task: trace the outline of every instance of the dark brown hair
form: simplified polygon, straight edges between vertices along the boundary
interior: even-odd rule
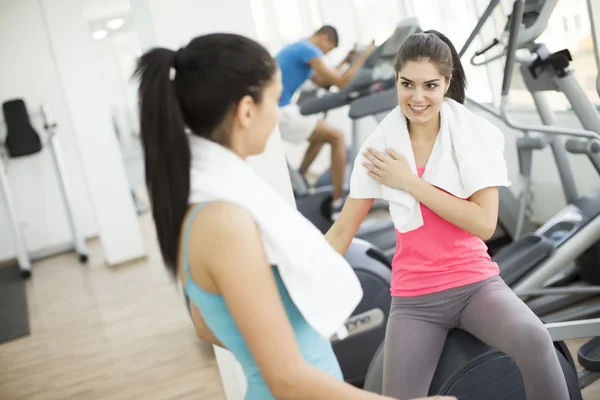
[[[450,85],[446,95],[459,103],[463,104],[466,96],[466,76],[458,53],[449,39],[441,33],[435,30],[429,30],[422,33],[413,34],[406,40],[397,53],[394,68],[397,75],[400,72],[406,63],[410,61],[414,61],[427,60],[435,64],[439,72],[450,81]]]
[[[321,35],[326,35],[329,39],[334,45],[336,48],[339,44],[339,37],[337,29],[330,25],[325,25],[320,28],[313,34],[314,36]]]
[[[250,95],[257,103],[261,102],[263,90],[272,79],[277,68],[275,61],[265,48],[251,39],[235,34],[215,33],[195,38],[185,47],[177,51],[163,48],[153,48],[141,56],[134,75],[140,79],[139,89],[140,129],[145,161],[145,173],[156,231],[163,259],[168,269],[176,276],[180,232],[188,207],[191,157],[186,128],[193,134],[224,144],[229,140],[228,124],[231,112],[245,95]]]

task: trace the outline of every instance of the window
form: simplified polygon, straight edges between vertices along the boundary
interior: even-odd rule
[[[373,40],[379,45],[385,41],[393,32],[395,28],[403,18],[400,12],[400,5],[398,0],[378,0],[375,5],[373,1],[369,0],[353,0],[353,3],[359,34],[358,38],[361,44],[366,44]]]
[[[489,3],[487,0],[455,0],[451,1],[443,0],[412,0],[411,4],[407,4],[408,0],[404,0],[404,9],[410,9],[418,20],[423,30],[434,29],[443,33],[451,40],[457,50],[460,51],[478,22],[478,17]],[[479,50],[493,39],[495,33],[489,31],[489,27],[494,25],[491,18],[483,28],[478,38],[470,45],[468,50],[461,59],[468,79],[468,85],[467,92],[469,97],[481,102],[492,102],[494,92],[490,84],[490,79],[487,66],[475,66],[470,63],[470,59],[475,50]]]
[[[306,0],[287,0],[284,2],[280,0],[251,0],[251,6],[259,40],[271,53],[275,53],[284,46],[300,39],[308,36],[316,30],[321,24],[321,18],[319,10],[318,0],[304,1]]]
[[[545,44],[551,52],[568,49],[572,56],[571,68],[580,85],[592,102],[600,103],[596,87],[596,80],[598,73],[598,67],[595,60],[594,43],[589,15],[586,0],[570,0],[557,3],[547,27],[537,41]],[[558,105],[562,108],[569,108],[570,105],[562,93],[550,93],[554,104]]]

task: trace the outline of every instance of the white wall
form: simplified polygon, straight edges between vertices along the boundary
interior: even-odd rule
[[[137,92],[131,78],[134,71],[135,61],[139,54],[139,46],[135,32],[130,30],[113,34],[103,40],[93,41],[95,58],[103,84],[108,95],[111,116],[116,120],[120,143],[125,147],[132,145],[139,130],[139,121],[137,115],[137,103],[135,99]]]
[[[211,32],[232,32],[245,34],[252,37],[256,37],[256,30],[252,18],[252,12],[249,1],[235,0],[221,0],[217,2],[200,2],[193,0],[149,0],[154,24],[154,30],[158,43],[162,46],[177,48],[186,44],[195,36]]]
[[[108,94],[100,77],[92,40],[83,18],[83,3],[78,0],[42,0],[43,8],[47,17],[48,30],[63,87],[63,92],[71,112],[71,116],[78,143],[78,148],[97,220],[105,260],[108,265],[116,265],[145,255],[144,245],[136,209],[132,200],[131,189],[127,180],[122,155],[111,123]]]
[[[279,0],[249,0],[253,12],[253,16],[256,26],[258,40],[271,52],[275,53],[288,44],[310,35],[323,24],[318,0],[287,0],[283,2]]]
[[[0,101],[21,96],[33,113],[42,103],[49,104],[59,125],[57,134],[63,151],[64,161],[74,194],[75,216],[86,236],[100,235],[105,260],[110,266],[145,255],[139,225],[127,182],[120,152],[110,120],[107,97],[96,67],[91,39],[83,19],[83,3],[76,0],[26,0],[22,1],[0,0],[0,49],[6,62],[0,63]],[[8,173],[29,250],[42,254],[69,247],[71,238],[54,171],[47,152],[22,159],[11,160]],[[15,257],[11,232],[4,233],[0,245],[0,259]],[[7,226],[5,206],[0,204],[0,226]],[[33,120],[41,134],[40,120]]]

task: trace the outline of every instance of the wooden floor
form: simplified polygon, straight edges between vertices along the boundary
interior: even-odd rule
[[[150,223],[149,217],[143,216],[142,221],[150,254],[149,260],[113,269],[106,268],[103,264],[99,243],[90,243],[90,265],[81,266],[73,255],[67,254],[38,262],[34,265],[32,280],[27,284],[31,329],[31,336],[0,345],[0,400],[104,399],[108,400],[157,399],[192,399],[225,400],[212,348],[197,339],[178,289],[161,265]]]
[[[90,244],[90,264],[85,266],[79,265],[72,253],[37,262],[34,266],[32,279],[27,283],[31,328],[31,336],[0,345],[0,400],[104,399],[117,400],[142,399],[146,400],[187,399],[225,400],[212,348],[197,340],[178,290],[161,265],[149,217],[141,216],[150,255],[148,260],[110,270],[103,265],[99,244],[95,242]],[[584,400],[600,399],[600,381],[584,391]],[[575,352],[581,342],[572,342],[571,346]]]

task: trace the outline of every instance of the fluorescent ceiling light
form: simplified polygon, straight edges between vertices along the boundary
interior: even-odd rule
[[[92,31],[92,35],[93,39],[97,40],[101,40],[107,37],[108,33],[106,30],[97,30],[93,32]]]
[[[124,25],[124,20],[121,18],[114,18],[116,19],[112,19],[107,22],[106,25],[109,29],[114,30],[118,29]]]

